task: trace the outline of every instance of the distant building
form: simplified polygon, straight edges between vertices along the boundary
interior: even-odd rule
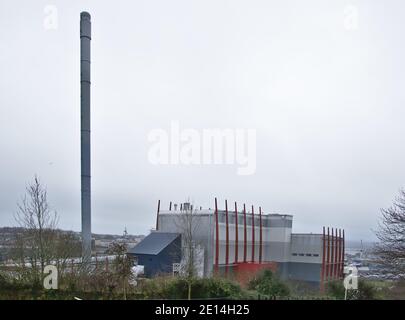
[[[150,242],[156,242],[159,234],[176,234],[180,235],[185,232],[184,226],[188,216],[192,212],[193,243],[203,248],[204,253],[200,268],[206,278],[216,273],[228,277],[233,277],[243,282],[262,269],[269,268],[278,273],[281,278],[308,282],[318,286],[330,279],[341,278],[343,274],[344,252],[344,239],[342,233],[337,231],[325,234],[325,227],[323,233],[312,234],[292,234],[292,215],[274,214],[266,214],[259,208],[258,212],[252,208],[237,209],[236,205],[231,209],[226,202],[225,209],[195,209],[188,203],[179,205],[170,205],[169,210],[162,210],[158,209],[156,230],[137,245],[130,253],[142,253],[142,260],[137,261],[140,265],[145,264],[145,273],[149,267],[156,273],[159,268],[157,264],[149,262],[146,258],[147,254],[156,255],[156,248],[161,248],[156,244],[151,246]],[[168,257],[163,260],[168,263],[173,262]],[[169,267],[166,263],[164,271],[168,271]]]

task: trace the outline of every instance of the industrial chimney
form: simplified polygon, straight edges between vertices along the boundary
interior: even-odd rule
[[[81,87],[81,207],[82,229],[82,256],[84,264],[90,263],[91,259],[91,245],[92,241],[91,234],[91,179],[90,132],[90,52],[91,30],[91,15],[87,12],[81,12],[80,17],[80,69],[81,73],[80,77]]]

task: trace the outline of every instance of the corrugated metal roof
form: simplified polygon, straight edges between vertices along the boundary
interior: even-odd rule
[[[136,246],[129,250],[129,253],[134,254],[150,254],[155,255],[159,253],[177,238],[181,235],[178,233],[154,232],[152,232],[147,236],[138,244]]]

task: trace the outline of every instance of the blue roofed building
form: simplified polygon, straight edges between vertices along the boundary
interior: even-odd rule
[[[144,265],[144,273],[146,277],[153,277],[160,274],[167,274],[173,272],[173,263],[180,263],[181,259],[181,236],[179,233],[159,232],[152,232],[133,248],[128,251],[128,255],[136,259],[139,265]]]

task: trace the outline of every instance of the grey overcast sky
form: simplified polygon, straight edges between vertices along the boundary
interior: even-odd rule
[[[27,183],[37,174],[46,185],[52,207],[59,212],[61,228],[80,230],[80,108],[79,17],[81,10],[89,11],[92,16],[92,148],[93,233],[121,233],[126,226],[129,232],[147,234],[154,225],[157,200],[166,208],[170,200],[181,202],[190,197],[198,206],[213,207],[214,197],[261,206],[267,212],[294,214],[293,232],[320,232],[323,225],[345,228],[349,239],[374,240],[372,229],[376,227],[381,208],[389,206],[405,183],[404,79],[405,75],[405,3],[400,0],[328,0],[284,1],[254,0],[156,0],[106,1],[0,0],[0,226],[14,225],[13,213]],[[154,166],[148,162],[148,134],[154,127],[168,130],[172,120],[179,120],[181,128],[253,128],[257,130],[257,169],[254,175],[238,176],[233,165],[177,166]],[[57,9],[58,25],[56,30],[44,28],[45,8],[50,5]]]

